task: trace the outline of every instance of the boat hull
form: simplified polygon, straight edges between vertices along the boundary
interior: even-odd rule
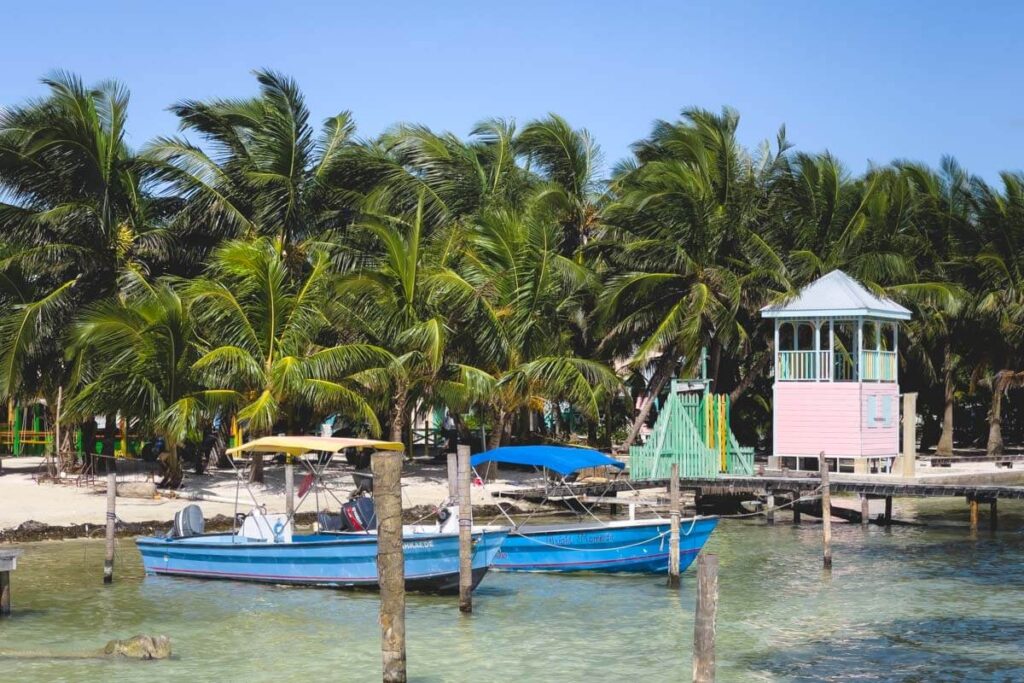
[[[569,572],[604,572],[665,573],[668,569],[670,524],[663,520],[633,520],[611,522],[607,525],[602,524],[523,526],[511,532],[495,558],[492,569],[498,571]],[[680,525],[680,571],[685,570],[696,557],[718,522],[716,518],[695,518],[682,521]]]
[[[184,538],[143,537],[136,539],[146,573],[212,579],[244,580],[269,583],[374,589],[378,587],[376,535],[320,534],[295,536],[292,543],[251,542],[229,534],[211,534]],[[458,534],[423,534],[403,538],[407,590],[437,593],[458,592]],[[474,533],[474,551],[472,560],[474,588],[485,575],[507,535],[507,529]]]

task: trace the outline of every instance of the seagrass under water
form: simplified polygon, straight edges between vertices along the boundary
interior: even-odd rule
[[[954,519],[964,524],[967,511],[962,501],[897,501],[897,517],[924,519],[941,526],[862,530],[858,524],[834,526],[835,569],[829,581],[820,572],[820,525],[766,527],[761,521],[722,521],[706,548],[719,554],[721,595],[718,628],[719,681],[1024,681],[1024,535],[1024,505],[1006,502],[999,507],[1004,530],[971,539],[967,528],[944,526]],[[291,680],[379,681],[377,596],[367,593],[142,576],[137,552],[127,540],[121,541],[114,586],[101,586],[103,541],[29,544],[14,576],[14,618],[0,621],[0,648],[83,650],[138,633],[167,634],[173,638],[175,659],[164,662],[13,660],[0,662],[5,681],[243,680],[249,683]],[[408,596],[409,665],[412,681],[689,681],[694,591],[692,568],[679,591],[666,590],[662,577],[490,574],[476,593],[472,617],[459,616],[456,598]]]

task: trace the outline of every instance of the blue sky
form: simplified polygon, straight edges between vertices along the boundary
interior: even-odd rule
[[[344,108],[354,111],[361,135],[373,136],[397,121],[416,122],[464,135],[482,117],[501,116],[523,122],[553,111],[595,134],[608,166],[627,154],[630,143],[647,134],[654,119],[676,117],[682,108],[733,106],[741,112],[741,139],[750,146],[773,136],[782,122],[799,149],[834,152],[853,172],[900,157],[936,164],[942,154],[952,154],[974,173],[993,180],[1001,169],[1024,169],[1024,41],[1020,40],[1024,3],[878,2],[646,2],[369,2],[54,2],[32,0],[4,4],[4,39],[0,44],[0,106],[43,93],[37,79],[56,68],[77,72],[90,82],[116,77],[132,89],[131,144],[138,145],[177,126],[165,107],[180,99],[247,95],[256,91],[251,69],[268,66],[297,78],[317,121]]]

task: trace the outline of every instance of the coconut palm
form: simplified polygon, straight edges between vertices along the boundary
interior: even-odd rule
[[[187,289],[198,330],[200,355],[192,367],[206,387],[206,400],[228,406],[251,435],[266,435],[280,423],[290,432],[336,411],[352,418],[374,434],[380,433],[380,425],[370,404],[360,394],[353,373],[387,364],[393,359],[385,350],[368,344],[346,342],[336,334],[344,312],[334,305],[331,262],[323,249],[304,247],[307,258],[299,277],[290,276],[289,258],[280,244],[265,237],[247,241],[230,241],[215,250],[207,275],[190,283]],[[262,460],[257,456],[253,474],[255,480],[262,480]]]
[[[163,436],[169,452],[163,486],[175,488],[181,484],[182,471],[177,449],[186,442],[198,442],[211,416],[208,403],[192,366],[197,359],[196,343],[189,303],[170,281],[164,280],[151,284],[138,274],[128,274],[121,299],[108,299],[87,309],[76,322],[70,333],[72,348],[80,352],[85,367],[83,382],[69,401],[67,414],[84,419],[99,413],[108,414],[118,413],[127,421],[134,421],[142,432]]]
[[[144,149],[144,158],[155,170],[158,177],[188,201],[187,209],[175,221],[179,232],[192,243],[211,247],[224,238],[263,236],[278,239],[294,256],[304,240],[347,225],[352,195],[329,180],[356,146],[353,138],[355,126],[350,113],[345,110],[327,119],[318,134],[309,123],[309,111],[295,81],[273,71],[256,71],[261,94],[249,99],[186,100],[171,107],[184,131],[200,137],[201,144],[180,136],[159,137]]]
[[[31,274],[30,288],[18,287],[14,308],[5,310],[0,326],[4,397],[17,395],[48,396],[50,406],[59,386],[69,381],[69,368],[64,362],[61,338],[70,325],[72,312],[115,293],[119,276],[128,271],[148,272],[167,254],[169,241],[165,222],[178,205],[174,198],[155,197],[150,179],[124,141],[129,92],[113,80],[88,88],[75,75],[59,72],[42,80],[49,92],[45,97],[0,110],[0,231],[6,244],[0,269],[17,281],[18,273]],[[113,440],[106,439],[107,451],[112,452]]]
[[[387,349],[394,358],[388,363],[353,374],[353,379],[375,394],[386,408],[388,431],[392,441],[401,441],[411,409],[421,402],[433,403],[436,391],[445,385],[451,369],[448,358],[448,323],[431,290],[431,269],[424,232],[425,201],[421,199],[414,214],[405,216],[391,216],[368,207],[359,226],[373,238],[359,243],[366,246],[356,258],[361,266],[339,276],[336,288],[346,313],[344,323],[376,346]]]
[[[1003,399],[1011,388],[1019,387],[1024,380],[1024,355],[1020,352],[1024,344],[1024,173],[1003,173],[1001,177],[1003,186],[1001,193],[980,180],[975,182],[974,192],[982,243],[974,258],[979,278],[978,313],[984,323],[980,328],[990,331],[985,345],[990,351],[990,365],[993,371],[988,383],[992,391],[987,448],[989,454],[1002,454],[1004,446],[1001,427]]]
[[[606,397],[618,389],[618,380],[605,364],[575,356],[572,352],[573,327],[581,316],[579,305],[583,293],[596,282],[592,273],[562,253],[562,232],[556,216],[539,199],[518,212],[511,208],[488,209],[470,223],[464,252],[456,266],[443,269],[435,278],[442,298],[456,309],[462,322],[458,342],[467,361],[459,364],[461,385],[492,422],[489,447],[497,447],[508,435],[512,419],[522,409],[538,409],[544,401],[568,403],[595,420]]]
[[[681,361],[694,370],[703,346],[711,350],[711,377],[717,380],[725,348],[739,356],[748,345],[758,308],[772,292],[786,291],[786,272],[780,255],[757,233],[766,209],[763,188],[787,148],[781,135],[778,151],[751,158],[735,140],[739,116],[727,109],[720,116],[702,110],[685,110],[681,122],[657,122],[650,137],[634,145],[635,163],[621,165],[611,186],[615,198],[604,213],[611,230],[602,247],[612,267],[600,300],[606,331],[604,345],[637,370],[650,366],[650,380],[625,445],[632,443],[648,415],[654,400]]]

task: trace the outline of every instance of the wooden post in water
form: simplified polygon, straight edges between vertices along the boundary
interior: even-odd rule
[[[801,513],[799,507],[799,500],[801,497],[800,491],[795,491],[792,495],[791,501],[792,519],[793,524],[798,525],[801,523]]]
[[[295,512],[294,497],[294,471],[293,456],[286,454],[285,465],[285,494],[286,498],[285,502],[286,508],[286,512],[289,522],[292,524]]]
[[[680,499],[679,476],[679,466],[674,462],[671,466],[670,493],[670,542],[668,572],[668,585],[673,588],[680,586]]]
[[[106,542],[103,581],[106,585],[112,583],[113,579],[115,544],[116,502],[116,472],[112,468],[107,474],[107,499],[106,522]],[[115,462],[110,462],[108,467],[115,468]]]
[[[885,501],[884,522],[886,526],[891,526],[892,520],[892,513],[893,505],[892,496],[886,496]]]
[[[774,492],[768,489],[766,499],[766,523],[770,526],[774,526],[775,518],[775,499]]]
[[[21,549],[13,548],[11,549],[0,549],[0,617],[10,616],[11,612],[11,580],[10,575],[17,567],[17,559],[22,553]]]
[[[990,502],[990,530],[993,531],[997,530],[997,499],[993,498]]]
[[[823,569],[830,571],[832,567],[831,534],[831,509],[828,462],[823,451],[819,455],[822,512],[823,535]]]
[[[698,559],[698,577],[693,656],[693,683],[713,683],[715,679],[715,651],[716,617],[718,598],[718,559],[716,554],[701,553]]]
[[[860,499],[861,515],[861,525],[866,528],[868,526],[870,519],[870,508],[869,503],[870,501],[867,494],[859,494]]]
[[[384,683],[405,683],[407,679],[405,636],[405,594],[404,555],[402,541],[402,508],[400,482],[403,455],[396,451],[377,451],[371,457],[371,466],[374,479],[374,504],[378,530],[377,549],[377,565],[380,594],[380,604],[381,646]]]
[[[470,445],[465,445],[457,445],[458,465],[459,535],[459,611],[467,614],[472,612],[472,527],[471,482],[472,470],[470,462]]]
[[[448,454],[447,459],[447,473],[449,497],[454,503],[458,498],[458,474],[459,474],[457,453],[453,452]]]
[[[977,499],[973,497],[969,498],[970,522],[970,530],[973,532],[977,531],[979,519],[979,504]]]

